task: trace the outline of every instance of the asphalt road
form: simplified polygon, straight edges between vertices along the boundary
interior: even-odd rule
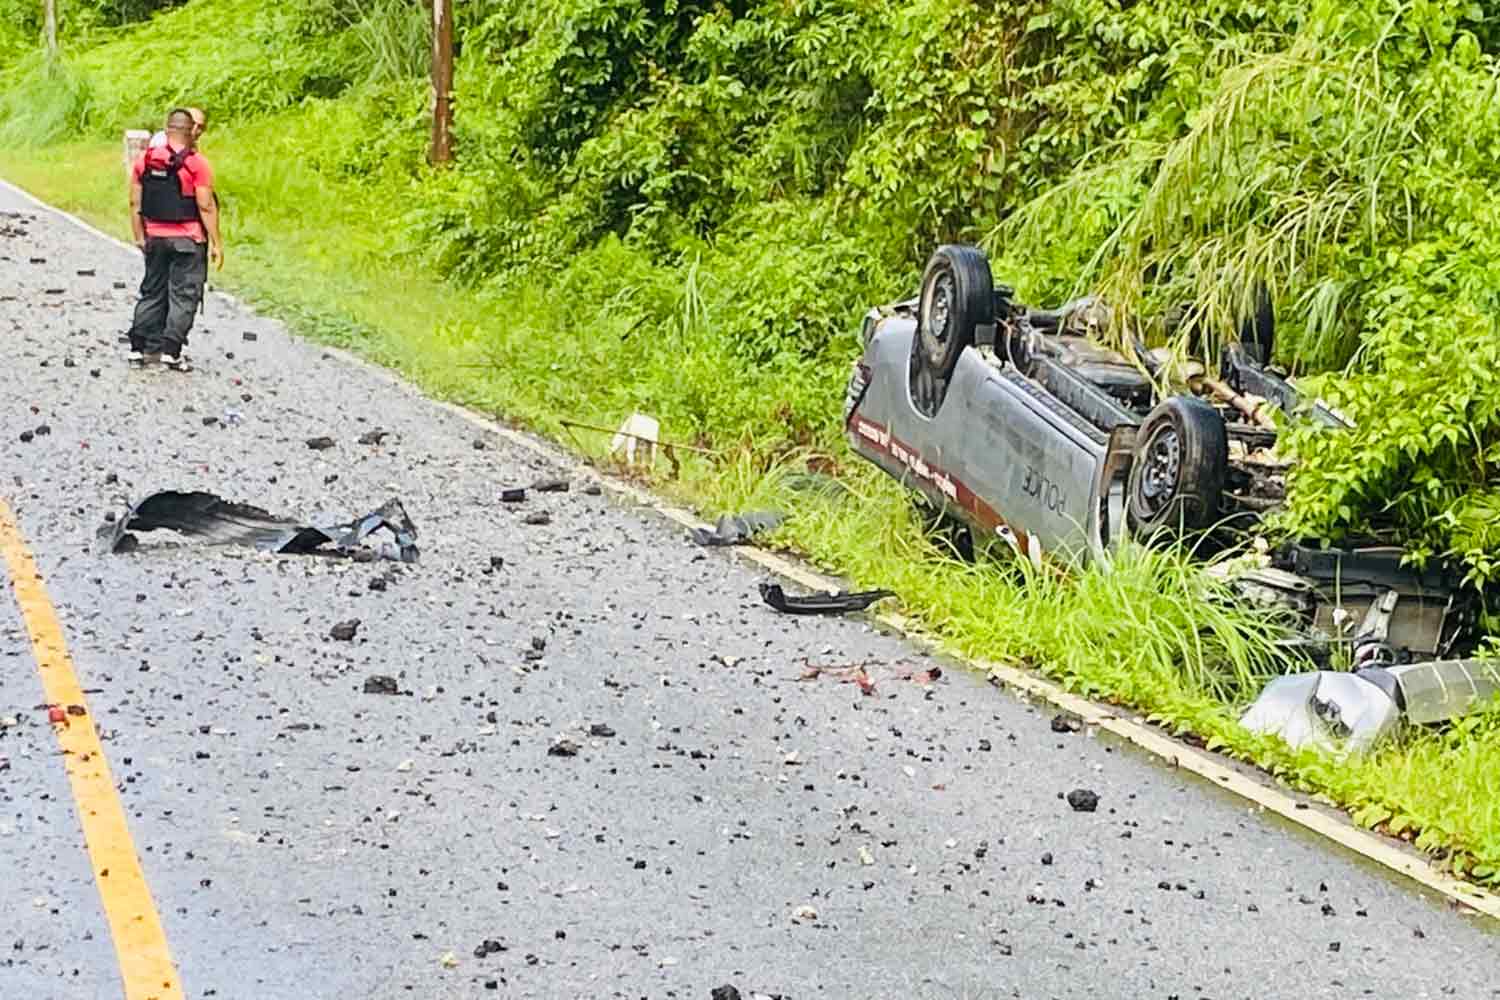
[[[501,505],[499,488],[567,473],[213,295],[191,345],[201,366],[193,375],[127,371],[118,337],[129,322],[138,259],[1,191],[0,242],[0,493],[12,502],[59,613],[187,996],[259,1000],[423,997],[700,998],[721,986],[781,998],[1252,998],[1500,996],[1494,928],[1155,760],[1088,733],[1054,733],[1046,713],[951,667],[930,685],[899,677],[935,662],[858,620],[781,618],[758,600],[760,573],[724,551],[698,549],[661,517],[579,488]],[[121,997],[121,975],[17,604],[0,602],[0,749],[0,998]],[[398,495],[422,532],[420,564],[366,563],[177,544],[148,533],[135,554],[102,555],[94,535],[108,511],[165,488],[203,489],[303,518],[348,518]],[[799,680],[805,665],[871,661],[875,695],[833,678]],[[1062,796],[1076,787],[1098,792],[1097,812],[1074,812]],[[370,675],[395,676],[400,695],[363,693]],[[353,641],[330,639],[331,626],[359,618]],[[392,432],[379,446],[356,443],[375,426]],[[336,445],[318,452],[304,442],[323,434]],[[565,737],[577,755],[548,754]]]

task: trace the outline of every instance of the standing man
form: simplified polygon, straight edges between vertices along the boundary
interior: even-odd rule
[[[202,298],[209,262],[222,269],[223,253],[216,199],[212,187],[212,171],[206,159],[194,149],[195,121],[187,109],[174,109],[168,117],[165,145],[148,148],[133,167],[130,193],[133,235],[145,258],[145,271],[130,333],[129,363],[137,368],[160,360],[173,370],[190,371],[192,366],[182,352]]]

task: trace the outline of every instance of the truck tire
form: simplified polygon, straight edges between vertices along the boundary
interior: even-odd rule
[[[976,326],[994,322],[993,280],[987,256],[979,248],[966,245],[942,245],[932,254],[925,268],[921,284],[917,335],[921,362],[939,379],[946,380],[952,373],[963,350],[974,342]]]
[[[1137,445],[1127,485],[1126,520],[1131,533],[1144,541],[1169,544],[1211,529],[1218,522],[1228,460],[1227,434],[1222,416],[1210,403],[1192,396],[1170,396],[1150,412],[1137,431]]]

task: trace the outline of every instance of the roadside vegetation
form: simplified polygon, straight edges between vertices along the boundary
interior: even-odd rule
[[[1352,436],[1289,435],[1302,461],[1282,528],[1329,540],[1371,533],[1458,560],[1478,583],[1500,575],[1499,232],[1500,16],[1466,3],[1035,0],[1004,4],[943,0],[902,3],[584,0],[459,2],[455,165],[439,172],[426,167],[425,9],[417,0],[62,0],[62,57],[38,52],[36,3],[0,0],[0,174],[122,236],[126,233],[120,131],[157,125],[165,109],[188,102],[207,109],[229,243],[223,283],[312,336],[360,351],[441,395],[517,421],[599,458],[602,436],[564,428],[563,419],[613,426],[635,409],[659,417],[665,437],[714,450],[657,485],[709,513],[768,505],[794,514],[778,540],[861,585],[892,587],[923,626],[968,655],[1023,663],[1093,696],[1126,704],[1350,809],[1357,821],[1404,835],[1478,881],[1500,880],[1500,715],[1480,714],[1439,732],[1415,733],[1363,759],[1337,761],[1247,735],[1234,720],[1281,663],[1273,653],[1274,624],[1204,602],[1206,582],[1176,556],[1128,548],[1113,565],[1064,581],[1000,559],[952,560],[897,487],[848,458],[838,417],[865,307],[912,294],[923,259],[939,241],[983,243],[1000,277],[1037,305],[1098,289],[1156,343],[1167,307],[1188,301],[1206,329],[1222,330],[1256,277],[1267,281],[1278,310],[1278,357],[1359,422]],[[836,475],[840,490],[807,491],[806,469]]]

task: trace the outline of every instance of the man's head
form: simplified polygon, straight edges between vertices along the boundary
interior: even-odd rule
[[[201,137],[206,130],[206,116],[202,109],[191,107],[186,109],[193,121],[193,127],[192,138],[195,144]]]
[[[190,112],[183,108],[178,108],[171,111],[167,117],[165,130],[169,139],[174,140],[183,145],[191,145],[194,140],[194,120]]]

